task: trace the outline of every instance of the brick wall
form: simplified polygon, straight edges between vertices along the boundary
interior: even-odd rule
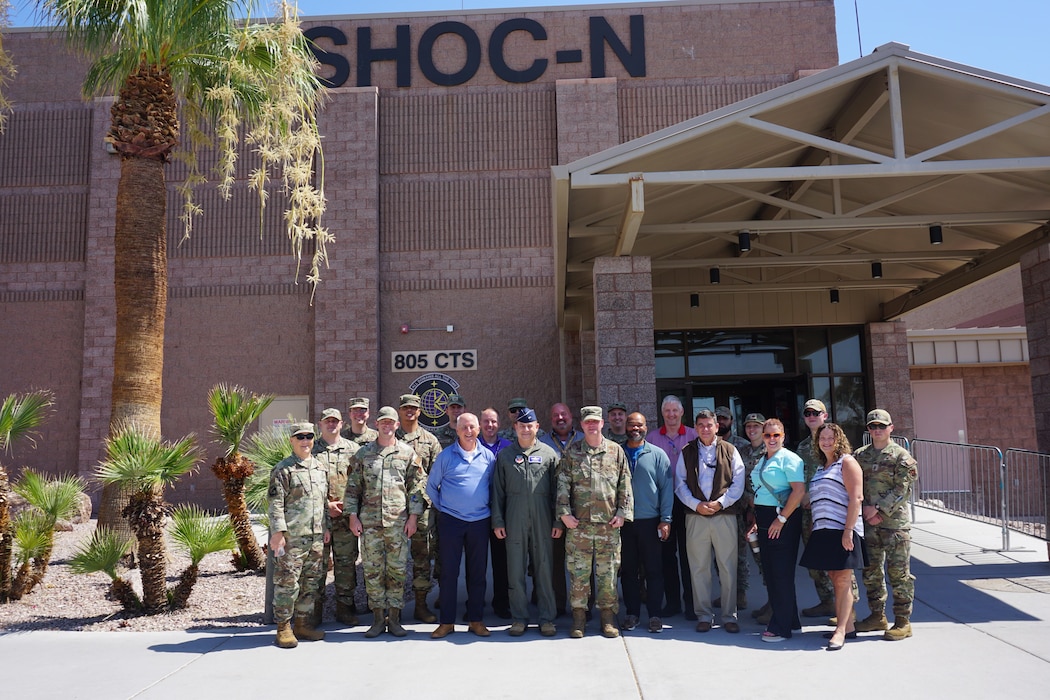
[[[1021,261],[1021,272],[1029,352],[1029,362],[1034,411],[1035,428],[1040,451],[1050,453],[1050,246],[1044,245],[1023,255]]]
[[[865,334],[870,354],[871,376],[872,385],[870,389],[871,408],[884,408],[892,415],[896,431],[905,435],[914,435],[914,424],[908,360],[908,349],[905,323],[899,322],[873,323],[867,325]]]

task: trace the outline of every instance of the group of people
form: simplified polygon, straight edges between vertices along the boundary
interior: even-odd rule
[[[301,640],[318,640],[328,560],[333,560],[336,620],[350,626],[360,624],[354,598],[359,555],[373,622],[363,636],[406,635],[401,618],[411,557],[416,620],[438,624],[430,636],[439,640],[456,631],[458,577],[465,557],[467,630],[484,638],[491,634],[482,620],[491,555],[492,607],[514,637],[524,635],[531,621],[530,601],[536,605],[540,635],[555,636],[555,619],[571,610],[570,638],[583,638],[592,608],[597,608],[602,636],[613,637],[639,626],[644,601],[651,633],[663,631],[662,618],[684,613],[702,634],[715,627],[717,607],[724,631],[739,633],[738,609],[747,608],[747,552],[750,548],[768,591],[768,603],[752,614],[766,625],[763,641],[781,641],[800,628],[793,575],[804,526],[808,537],[803,564],[828,576],[827,595],[817,580],[822,603],[802,614],[836,614],[828,649],[836,649],[859,631],[882,629],[891,640],[909,636],[913,580],[908,569],[908,494],[915,477],[915,461],[891,439],[889,414],[879,409],[867,414],[873,444],[853,455],[840,427],[830,424],[821,401],[807,401],[805,415],[811,434],[795,454],[783,447],[784,425],[754,413],[745,418],[746,440],[733,434],[729,408],[698,411],[692,428],[683,425],[684,406],[674,395],[662,402],[663,426],[650,430],[642,413],[628,413],[624,403],[582,407],[577,428],[570,407],[559,403],[550,408],[550,432],[541,429],[535,411],[520,397],[508,402],[509,429],[500,430],[500,414],[493,408],[470,414],[461,395],[448,396],[449,425],[432,433],[419,425],[420,398],[406,393],[397,407],[383,406],[370,429],[368,399],[352,398],[346,425],[338,408],[323,410],[319,434],[311,423],[295,423],[290,434],[293,455],[273,467],[270,484],[270,548],[275,557],[273,606],[278,646],[291,649]],[[862,568],[872,614],[860,622],[853,615],[853,569]],[[888,568],[894,596],[895,627],[888,629],[884,567]],[[438,582],[437,615],[426,602],[435,578]],[[620,621],[616,579],[621,581],[626,616]],[[718,598],[713,590],[713,572],[718,571]]]

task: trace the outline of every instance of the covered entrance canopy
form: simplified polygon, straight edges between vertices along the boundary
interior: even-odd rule
[[[593,325],[593,259],[604,256],[648,256],[651,260],[656,327],[700,327],[720,322],[716,316],[687,317],[691,295],[697,294],[702,305],[729,293],[744,301],[732,318],[737,325],[769,325],[759,309],[784,301],[777,293],[789,292],[794,303],[825,309],[826,317],[810,316],[812,322],[857,323],[888,320],[1017,262],[1023,253],[1050,238],[1050,88],[912,52],[900,44],[887,44],[867,56],[563,166],[553,168],[559,326]],[[842,303],[830,307],[833,289]]]

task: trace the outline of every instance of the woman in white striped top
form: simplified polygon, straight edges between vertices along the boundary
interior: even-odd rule
[[[827,571],[834,587],[837,618],[837,627],[831,634],[827,648],[832,651],[841,649],[846,638],[855,638],[851,584],[853,569],[866,567],[868,559],[863,538],[863,525],[860,516],[863,495],[861,467],[851,455],[851,447],[841,428],[834,423],[827,423],[819,430],[814,443],[814,453],[823,466],[816,472],[809,485],[809,495],[813,524],[812,535],[800,562],[800,566]]]

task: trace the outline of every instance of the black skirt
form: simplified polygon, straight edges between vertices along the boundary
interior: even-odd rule
[[[855,532],[852,533],[854,547],[852,551],[848,551],[843,548],[841,542],[843,530],[821,529],[812,532],[808,543],[798,565],[808,569],[827,571],[861,569],[867,566],[869,562],[869,558],[863,538]]]

